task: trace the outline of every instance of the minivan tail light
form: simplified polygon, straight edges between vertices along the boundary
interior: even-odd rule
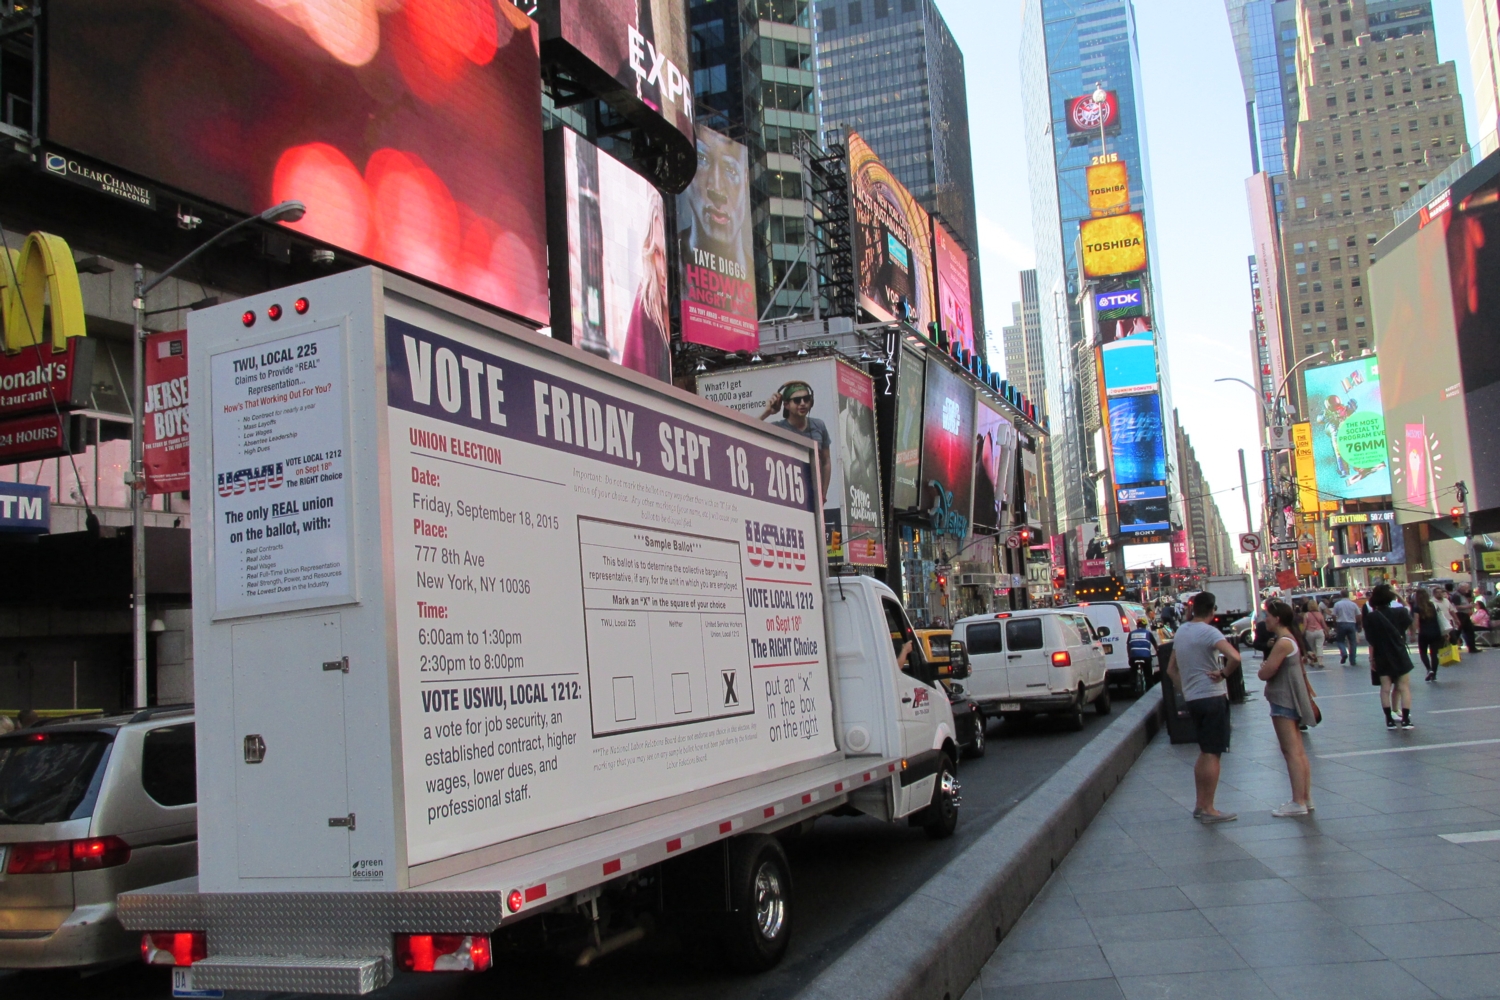
[[[184,932],[150,932],[142,935],[141,948],[142,959],[147,965],[170,966],[189,966],[207,957],[206,931],[188,931]]]
[[[1059,651],[1051,654],[1051,662],[1054,667],[1067,667],[1071,666],[1071,656],[1069,652],[1065,651]]]
[[[6,871],[9,875],[51,874],[95,870],[123,865],[131,858],[131,847],[117,835],[66,841],[19,843],[12,845]]]
[[[399,968],[412,972],[484,971],[492,966],[491,940],[485,935],[433,934],[397,934],[395,940],[396,958]]]

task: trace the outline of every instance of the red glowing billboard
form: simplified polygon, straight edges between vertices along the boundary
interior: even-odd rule
[[[970,354],[975,353],[975,334],[971,298],[969,262],[968,255],[942,223],[934,219],[933,233],[939,312],[941,325],[949,341]]]
[[[1119,107],[1117,93],[1113,91],[1107,91],[1103,102],[1096,102],[1092,94],[1072,98],[1066,102],[1065,111],[1066,130],[1069,134],[1082,133],[1096,133],[1102,129],[1109,130],[1119,125]]]
[[[974,472],[976,392],[963,377],[935,359],[927,363],[922,434],[921,496],[923,509],[932,517],[935,534],[968,535]]]
[[[232,0],[54,0],[47,5],[48,95],[45,133],[50,142],[239,213],[252,214],[287,198],[306,202],[307,214],[289,227],[330,246],[490,303],[541,325],[548,321],[538,42],[535,25],[507,0],[383,0],[242,2]]]

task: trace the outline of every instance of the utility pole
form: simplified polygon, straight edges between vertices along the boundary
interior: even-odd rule
[[[1247,522],[1247,532],[1255,532],[1248,489],[1248,484],[1245,461],[1245,453],[1243,449],[1239,449],[1239,463],[1243,497]],[[1255,601],[1258,609],[1260,580],[1258,570],[1258,561],[1256,552],[1250,552],[1251,560],[1252,582],[1255,593]]]
[[[143,456],[144,384],[144,320],[145,298],[143,266],[137,262],[134,266],[132,303],[134,320],[132,340],[133,392],[129,481],[132,516],[132,599],[133,689],[136,708],[147,708],[148,661],[147,647],[145,504],[147,498]]]
[[[1463,508],[1463,518],[1462,527],[1465,534],[1464,546],[1471,578],[1471,588],[1476,596],[1479,592],[1480,580],[1480,571],[1479,554],[1476,548],[1472,524],[1472,516],[1469,504],[1469,491],[1465,482],[1461,480],[1455,483],[1456,495]]]

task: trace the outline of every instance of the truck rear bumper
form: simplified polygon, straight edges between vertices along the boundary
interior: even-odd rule
[[[1069,692],[1013,699],[998,699],[979,702],[980,707],[988,716],[1012,714],[1038,714],[1065,711],[1071,708],[1075,703],[1076,694]]]
[[[380,955],[350,958],[290,958],[263,956],[225,956],[211,957],[196,963],[188,970],[192,990],[245,990],[329,994],[364,995],[390,982],[389,961]]]

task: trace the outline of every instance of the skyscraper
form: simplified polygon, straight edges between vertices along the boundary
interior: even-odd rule
[[[1132,0],[1027,0],[1023,10],[1021,53],[1023,102],[1034,233],[1046,403],[1052,427],[1051,446],[1057,489],[1054,499],[1060,524],[1071,525],[1102,516],[1108,505],[1099,494],[1108,477],[1093,443],[1101,431],[1094,346],[1087,335],[1084,310],[1080,302],[1079,223],[1092,217],[1086,174],[1095,157],[1101,156],[1097,133],[1070,133],[1065,109],[1071,99],[1090,94],[1100,85],[1117,96],[1119,130],[1106,138],[1108,156],[1126,164],[1132,208],[1143,213],[1148,247],[1154,243],[1153,203],[1140,84],[1141,77]],[[1165,351],[1159,351],[1162,414],[1172,411]],[[1163,325],[1161,302],[1152,301],[1152,325],[1159,342]],[[1175,435],[1164,434],[1167,465],[1175,467]]]
[[[984,330],[979,274],[977,227],[963,55],[933,0],[819,0],[815,24],[818,80],[824,125],[857,131],[925,209],[941,218],[969,255],[970,287],[975,330]]]
[[[689,0],[689,13],[695,106],[699,121],[749,147],[757,297],[760,309],[772,317],[810,310],[804,235],[803,179],[795,148],[802,137],[816,141],[819,130],[817,87],[813,64],[813,35],[809,24],[811,0]],[[771,294],[787,278],[772,304]]]
[[[1005,365],[1005,378],[1032,399],[1042,413],[1046,413],[1045,381],[1040,310],[1035,269],[1020,271],[1021,300],[1012,303],[1013,324],[1003,328],[1003,346]]]
[[[1495,151],[1500,142],[1500,137],[1497,133],[1497,114],[1500,110],[1500,8],[1491,0],[1465,0],[1466,28],[1470,50],[1470,61],[1476,119],[1475,126],[1479,149],[1485,154]]]

